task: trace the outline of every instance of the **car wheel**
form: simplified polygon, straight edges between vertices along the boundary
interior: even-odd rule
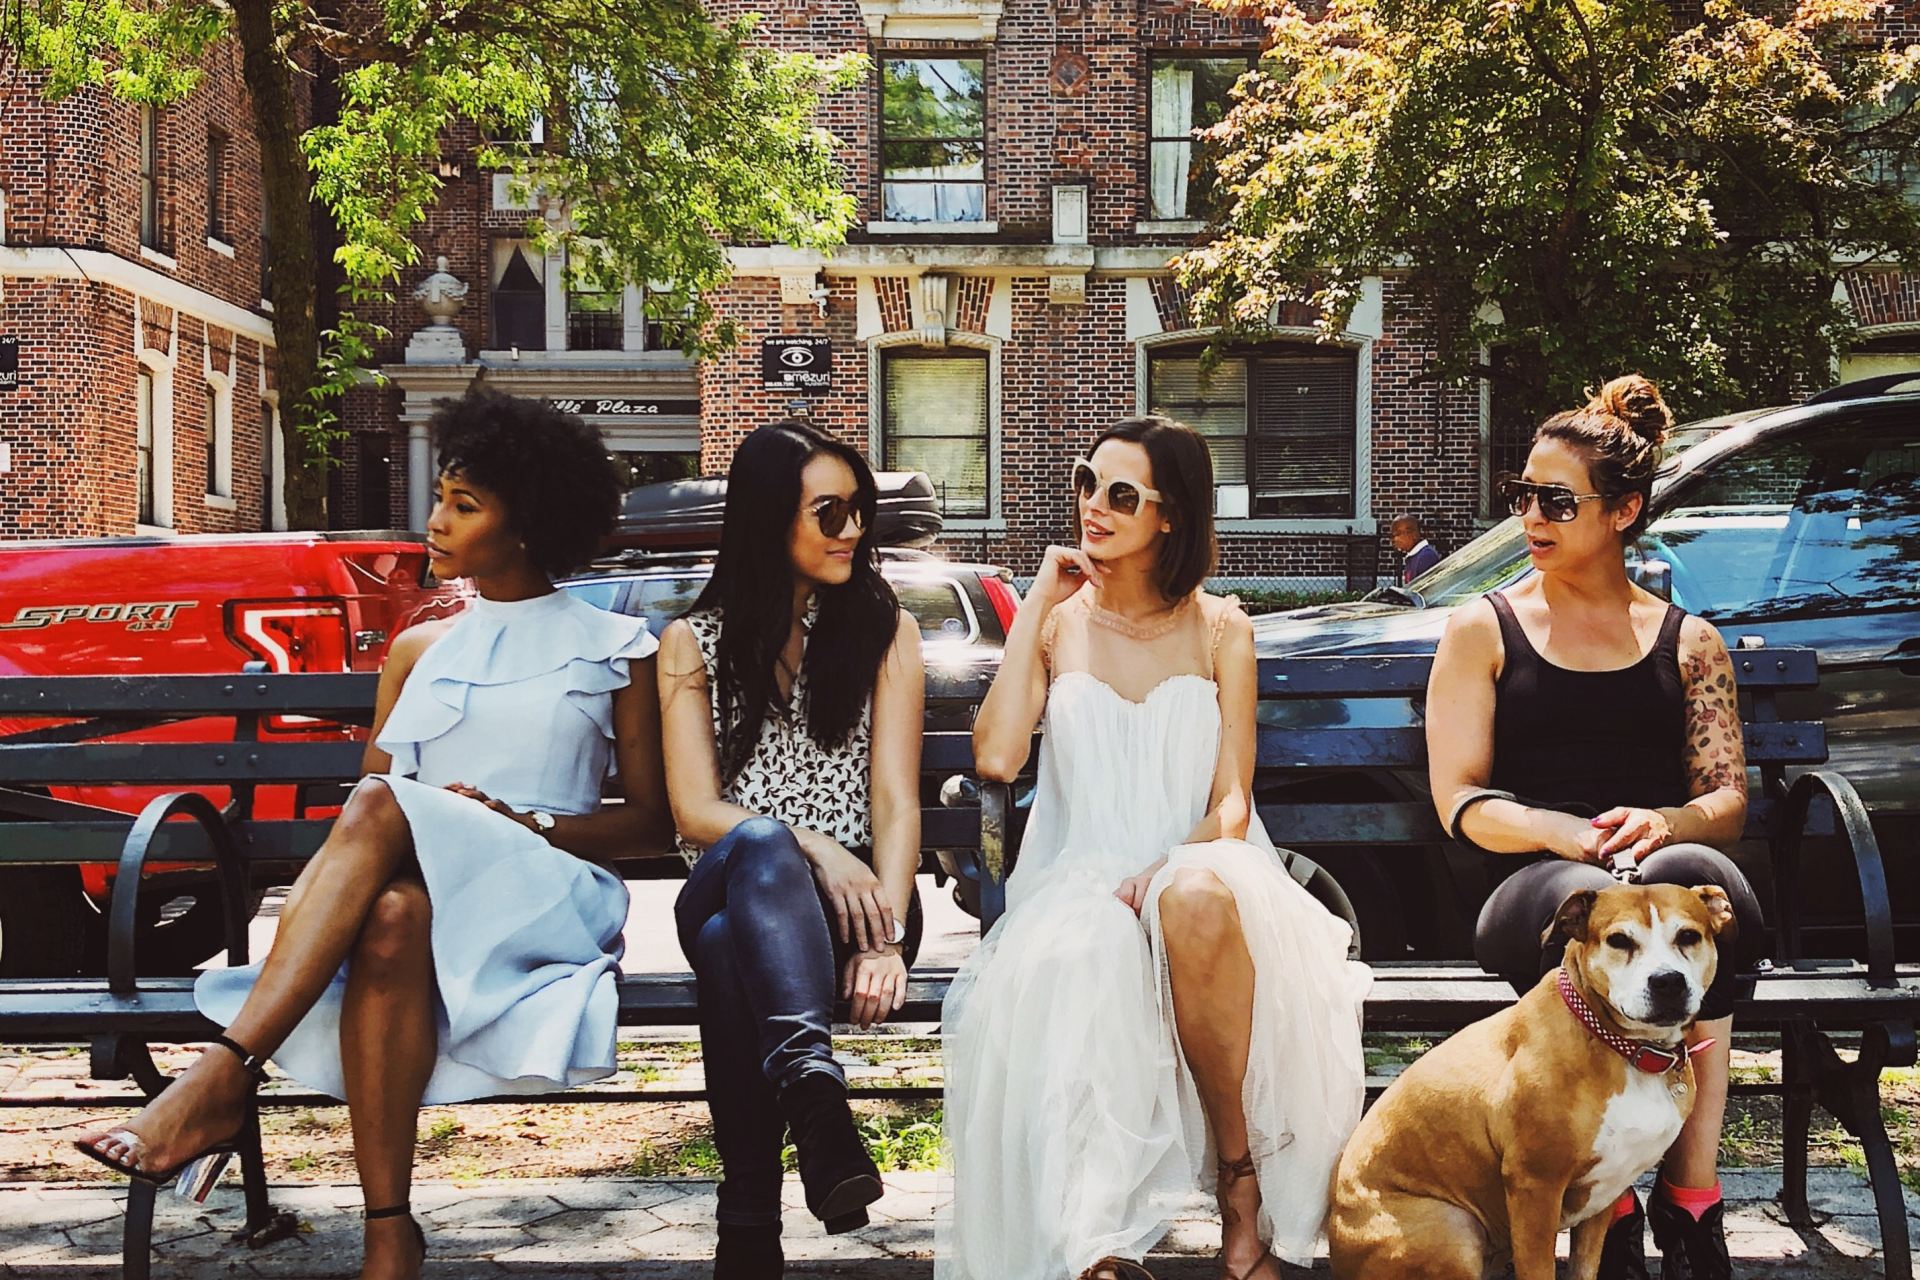
[[[17,866],[0,869],[0,977],[63,978],[79,974],[85,958],[85,939],[88,926],[100,915],[86,898],[77,869],[65,866]]]

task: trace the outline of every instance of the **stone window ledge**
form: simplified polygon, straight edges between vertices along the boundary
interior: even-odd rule
[[[1326,518],[1216,518],[1216,532],[1222,536],[1266,534],[1378,536],[1378,522],[1372,517],[1350,519]]]
[[[234,247],[229,243],[215,236],[208,236],[206,240],[207,248],[218,254],[232,260],[236,256]]]
[[[143,244],[140,248],[140,257],[145,261],[152,263],[170,271],[176,271],[178,267],[178,262],[176,258]]]
[[[1136,223],[1134,230],[1136,234],[1144,236],[1190,236],[1205,231],[1207,226],[1204,220],[1149,220]]]
[[[869,37],[876,40],[905,41],[935,40],[988,41],[995,39],[1003,5],[1002,0],[859,0],[859,6]]]
[[[870,221],[865,225],[869,234],[961,235],[994,235],[1000,231],[998,222],[989,220],[976,222],[926,222]]]
[[[237,510],[237,502],[233,497],[210,494],[204,496],[204,503],[207,509],[219,511],[230,512]]]

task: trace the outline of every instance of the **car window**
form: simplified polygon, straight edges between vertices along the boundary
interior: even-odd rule
[[[1409,584],[1430,607],[1458,606],[1506,583],[1527,566],[1524,529],[1519,518],[1509,518],[1458,550]]]
[[[603,610],[611,611],[615,609],[626,586],[626,582],[622,580],[601,580],[603,581],[573,582],[564,584],[564,588],[571,594]]]
[[[915,578],[893,579],[892,584],[901,605],[911,613],[918,623],[923,641],[973,642],[979,635],[979,628],[971,606],[958,584],[948,578]]]
[[[1648,552],[1672,565],[1674,601],[1703,616],[1757,618],[1920,606],[1920,463],[1920,424],[1849,422],[1817,433],[1770,441],[1718,461],[1705,481],[1688,492],[1649,528]]]
[[[634,593],[626,610],[663,623],[679,617],[689,611],[707,582],[709,573],[703,570],[697,573],[671,577],[652,577],[636,579]]]

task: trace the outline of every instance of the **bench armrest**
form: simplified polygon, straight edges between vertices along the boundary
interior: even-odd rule
[[[1817,795],[1825,795],[1832,803],[1839,829],[1853,856],[1861,894],[1867,938],[1869,985],[1890,988],[1897,983],[1893,917],[1884,864],[1865,806],[1852,783],[1836,770],[1817,770],[1804,773],[1795,780],[1776,811],[1772,840],[1782,960],[1790,964],[1801,959],[1799,892],[1801,844],[1807,828],[1811,804]]]
[[[163,823],[183,813],[198,822],[208,835],[219,871],[229,964],[239,965],[247,962],[247,937],[248,869],[232,830],[220,811],[204,796],[195,792],[173,792],[156,797],[146,805],[127,834],[118,864],[109,910],[108,959],[108,987],[115,994],[131,995],[136,992],[137,969],[135,953],[139,895],[150,845]]]

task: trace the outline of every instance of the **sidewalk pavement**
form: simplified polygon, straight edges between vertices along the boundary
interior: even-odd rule
[[[428,1280],[535,1278],[552,1280],[706,1280],[711,1268],[714,1183],[701,1180],[497,1179],[472,1183],[434,1182],[416,1185],[413,1202],[430,1237]],[[240,1276],[317,1280],[358,1274],[360,1190],[352,1185],[287,1185],[274,1188],[275,1204],[300,1218],[299,1234],[254,1250],[227,1238],[242,1218],[237,1177],[222,1185],[204,1207],[164,1196],[156,1219],[154,1278]],[[1816,1169],[1811,1178],[1812,1202],[1825,1221],[1804,1235],[1787,1225],[1772,1199],[1780,1184],[1776,1169],[1726,1171],[1729,1245],[1742,1280],[1864,1280],[1879,1276],[1878,1231],[1864,1177],[1848,1169]],[[121,1188],[73,1184],[0,1185],[0,1276],[25,1280],[86,1280],[119,1276]],[[797,1179],[788,1179],[786,1247],[791,1275],[844,1277],[850,1280],[922,1280],[931,1275],[935,1212],[946,1192],[940,1173],[889,1174],[889,1190],[864,1231],[829,1239],[805,1212]],[[1197,1203],[1194,1218],[1180,1220],[1149,1264],[1162,1280],[1210,1278],[1219,1229]],[[1920,1240],[1920,1197],[1908,1195],[1909,1233]]]

